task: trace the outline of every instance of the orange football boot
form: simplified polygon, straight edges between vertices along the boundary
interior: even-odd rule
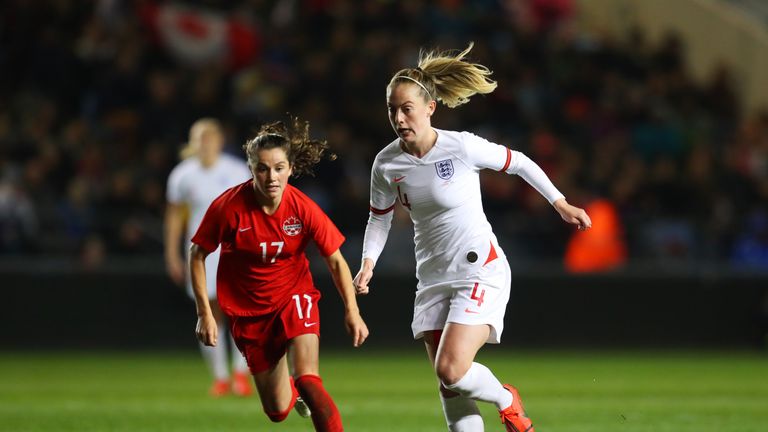
[[[513,399],[512,404],[508,407],[500,411],[499,411],[502,424],[504,424],[507,432],[534,432],[534,428],[531,421],[526,414],[518,391],[514,386],[507,384],[503,384],[503,387],[511,393],[512,393]]]
[[[251,384],[251,378],[249,374],[241,372],[234,372],[233,374],[231,386],[233,394],[237,396],[243,397],[247,397],[253,394],[253,388]]]
[[[209,390],[209,394],[214,397],[221,397],[227,395],[229,392],[229,384],[228,380],[224,379],[216,379],[212,384]]]

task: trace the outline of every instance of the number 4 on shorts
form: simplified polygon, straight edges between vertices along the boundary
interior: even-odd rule
[[[484,301],[485,290],[484,287],[481,291],[479,297],[477,294],[479,283],[475,283],[470,297],[472,300],[476,300],[477,302],[478,307],[480,307]]]

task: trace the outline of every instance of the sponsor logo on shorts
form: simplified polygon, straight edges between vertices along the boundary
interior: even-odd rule
[[[285,234],[289,236],[295,236],[301,233],[303,226],[301,220],[294,216],[290,216],[282,223],[282,228]]]
[[[465,308],[465,312],[468,313],[473,314],[477,314],[481,313],[479,311],[475,311],[468,308]]]
[[[306,323],[305,321],[304,326],[307,327],[311,327],[317,324],[317,322],[310,323]]]
[[[241,228],[240,227],[239,232],[244,232],[249,230],[253,227],[248,227],[246,228]]]

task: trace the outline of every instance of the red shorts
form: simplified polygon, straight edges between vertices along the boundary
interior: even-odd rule
[[[240,316],[230,317],[232,336],[238,348],[247,361],[250,371],[254,374],[270,369],[285,355],[288,342],[299,335],[308,334],[315,334],[320,335],[320,315],[317,303],[321,296],[320,292],[314,288],[299,294],[294,294],[285,306],[267,315],[255,316]]]

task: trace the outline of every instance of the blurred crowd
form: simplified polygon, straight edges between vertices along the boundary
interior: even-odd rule
[[[583,206],[599,201],[615,213],[614,240],[620,242],[629,261],[722,262],[740,265],[768,267],[768,113],[741,112],[739,89],[732,71],[722,64],[704,82],[694,81],[685,68],[685,43],[673,34],[652,45],[639,27],[620,37],[589,34],[578,28],[574,3],[567,0],[467,0],[413,1],[295,0],[187,1],[180,3],[139,1],[11,0],[0,4],[0,255],[20,254],[78,256],[85,265],[96,266],[109,256],[161,254],[165,184],[193,121],[204,116],[218,117],[226,127],[229,153],[241,154],[240,146],[262,122],[285,118],[288,113],[310,121],[313,136],[327,139],[339,159],[321,163],[315,176],[296,180],[321,205],[349,238],[358,241],[367,219],[369,166],[379,149],[395,138],[386,116],[385,86],[395,71],[414,64],[421,48],[461,49],[474,40],[471,60],[487,65],[500,85],[495,92],[452,110],[440,106],[432,122],[439,128],[467,130],[525,153],[541,165],[572,203]],[[510,260],[562,260],[573,234],[539,195],[518,178],[491,173],[483,175],[485,209]],[[393,230],[410,231],[408,219],[399,211]],[[228,36],[223,40],[204,26],[213,23]],[[190,34],[202,39],[189,45]]]

